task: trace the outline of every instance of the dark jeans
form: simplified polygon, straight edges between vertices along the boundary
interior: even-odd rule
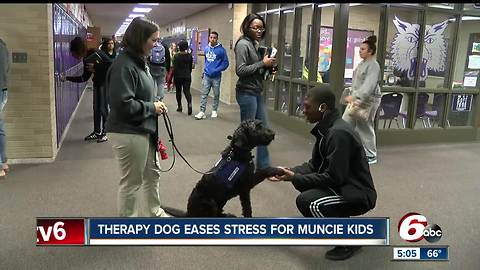
[[[241,91],[236,91],[236,98],[238,105],[239,103],[240,111],[240,115],[241,121],[258,119],[262,121],[265,126],[269,126],[265,110],[265,106],[261,95],[255,95],[251,94]],[[256,163],[257,169],[262,169],[270,166],[270,161],[269,154],[268,150],[266,146],[257,146],[257,158]]]
[[[94,129],[94,133],[99,134],[106,133],[105,128],[106,121],[109,112],[106,92],[105,85],[101,85],[99,86],[94,84],[93,89],[93,107]]]
[[[176,96],[177,104],[178,108],[182,108],[182,102],[181,100],[182,96],[182,92],[183,92],[187,101],[188,107],[192,107],[192,98],[190,90],[191,83],[191,79],[189,78],[174,78],[174,81],[176,89]]]
[[[366,212],[364,208],[351,203],[345,202],[344,197],[339,195],[330,188],[324,189],[311,189],[304,191],[297,196],[296,202],[298,210],[306,217],[344,217],[357,216],[365,213]]]

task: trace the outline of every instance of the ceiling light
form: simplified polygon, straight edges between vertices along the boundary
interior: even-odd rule
[[[148,13],[153,9],[151,8],[145,8],[135,7],[133,10],[133,12],[144,13]]]
[[[127,18],[126,17],[125,22],[130,22],[134,20],[131,18]]]
[[[286,14],[284,13],[292,13],[295,11],[293,10],[286,10],[282,13]]]
[[[316,6],[318,7],[324,7],[333,6],[336,4],[332,3],[328,3],[324,4],[320,4]]]
[[[156,6],[160,4],[156,3],[139,3],[139,5],[149,5]]]
[[[129,14],[129,18],[143,17],[146,15],[142,14]]]

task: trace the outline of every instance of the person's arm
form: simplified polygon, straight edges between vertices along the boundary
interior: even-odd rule
[[[8,77],[8,73],[10,68],[9,55],[7,47],[3,45],[1,41],[0,42],[0,74],[6,74]],[[0,90],[4,90],[2,89],[0,89]]]
[[[107,78],[107,91],[109,98],[110,106],[118,111],[120,117],[129,121],[141,121],[150,117],[156,116],[156,112],[154,102],[148,102],[135,97],[136,88],[138,84],[138,74],[135,74],[135,70],[124,66],[118,69],[110,69]]]
[[[227,69],[229,65],[229,62],[227,54],[225,49],[223,49],[222,60],[221,65],[219,69],[220,69],[219,71],[221,72]]]
[[[291,178],[292,183],[297,190],[304,190],[314,188],[321,188],[342,186],[347,180],[349,176],[350,166],[350,157],[352,144],[351,141],[353,139],[351,134],[346,131],[341,130],[331,135],[327,142],[327,154],[323,161],[328,163],[328,167],[321,173],[315,172],[303,174],[299,173],[295,173]]]
[[[166,71],[170,70],[171,59],[170,54],[169,48],[167,46],[162,44],[164,46],[165,52],[165,65]]]
[[[304,163],[301,165],[296,166],[290,169],[294,172],[294,173],[303,174],[301,175],[313,173],[314,172],[314,168],[311,158],[309,161]]]
[[[372,95],[376,88],[378,84],[379,77],[380,71],[379,65],[375,62],[370,62],[368,66],[367,65],[366,75],[365,79],[362,85],[361,85],[353,92],[353,96],[355,99],[359,99],[361,101],[368,99]]]
[[[76,83],[80,83],[88,81],[92,74],[87,68],[87,63],[84,62],[83,74],[80,76],[67,76],[64,78],[68,81],[74,82]]]
[[[236,72],[237,76],[242,77],[252,75],[259,72],[263,67],[264,65],[263,60],[261,60],[252,64],[247,64],[248,50],[249,50],[248,45],[244,42],[239,41],[241,42],[238,42],[235,48],[236,68]]]
[[[195,65],[193,61],[193,57],[190,53],[189,55],[190,59],[189,63],[190,61],[190,73],[195,67]]]

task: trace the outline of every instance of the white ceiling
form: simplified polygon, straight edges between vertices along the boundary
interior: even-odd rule
[[[101,28],[102,35],[107,36],[114,34],[123,22],[138,4],[85,4],[89,16],[94,26]],[[160,26],[165,25],[203,10],[218,4],[195,4],[191,3],[187,4],[163,4],[161,3],[157,6],[147,6],[152,8],[152,12],[148,13],[148,17],[156,22]]]

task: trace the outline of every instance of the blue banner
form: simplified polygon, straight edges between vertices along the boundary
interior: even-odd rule
[[[89,244],[105,244],[116,245],[127,244],[194,245],[198,244],[213,245],[295,245],[326,245],[337,244],[388,245],[389,219],[385,218],[250,218],[246,219],[242,218],[89,218]]]

